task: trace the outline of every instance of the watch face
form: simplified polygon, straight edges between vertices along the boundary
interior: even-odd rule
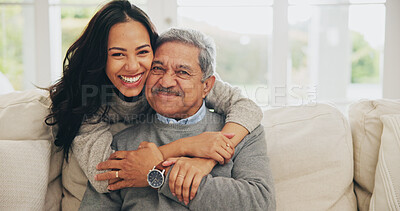
[[[153,169],[148,173],[147,178],[149,185],[154,188],[159,188],[163,185],[164,181],[164,176],[161,171],[157,170],[158,169]]]

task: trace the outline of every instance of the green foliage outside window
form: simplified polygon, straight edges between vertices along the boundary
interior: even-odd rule
[[[22,45],[23,47],[22,34],[23,32],[22,27],[23,25],[22,10],[21,6],[0,6],[0,70],[10,81],[13,86],[16,90],[22,90],[23,72],[23,52]]]
[[[352,48],[352,59],[351,57],[352,66],[351,83],[379,83],[379,70],[380,56],[379,51],[373,48],[366,42],[364,38],[361,34],[356,32],[352,32],[352,39],[353,43]]]
[[[352,52],[351,53],[351,83],[359,83],[374,84],[379,83],[380,79],[380,66],[380,51],[374,48],[364,39],[363,35],[355,31],[351,31]],[[299,72],[307,67],[307,53],[306,53],[308,42],[301,33],[297,33],[291,41],[290,45],[291,47],[291,58],[293,71]]]
[[[262,35],[253,35],[249,36],[250,43],[243,45],[238,42],[240,39],[240,35],[232,33],[227,37],[223,32],[214,35],[210,34],[214,39],[218,46],[217,53],[217,71],[224,80],[236,85],[263,84],[267,83],[266,71],[268,65],[267,60],[268,54],[267,50],[268,45],[266,36]]]
[[[62,59],[64,59],[67,50],[72,44],[81,34],[85,28],[95,11],[95,8],[91,7],[80,8],[74,7],[67,7],[62,9],[61,13],[62,29]]]

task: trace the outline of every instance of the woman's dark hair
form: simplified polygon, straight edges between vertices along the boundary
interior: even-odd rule
[[[158,36],[154,26],[147,15],[139,8],[133,5],[128,0],[116,0],[108,3],[101,8],[91,19],[83,33],[73,44],[68,50],[63,62],[63,76],[53,85],[48,88],[52,102],[50,114],[45,119],[46,124],[52,126],[57,125],[57,133],[55,139],[55,145],[60,147],[68,162],[68,154],[72,143],[79,130],[83,120],[94,116],[101,106],[105,101],[104,96],[107,96],[105,92],[105,87],[112,84],[107,77],[105,69],[107,60],[107,51],[109,31],[116,24],[134,20],[139,22],[145,26],[149,34],[151,45],[153,47]],[[109,108],[107,105],[102,115],[106,114]]]

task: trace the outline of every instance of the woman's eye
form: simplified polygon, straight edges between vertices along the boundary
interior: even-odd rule
[[[138,54],[148,54],[150,52],[147,50],[142,50],[141,52],[140,50]]]
[[[112,53],[114,54],[110,54],[115,57],[122,56],[124,55],[121,53]]]

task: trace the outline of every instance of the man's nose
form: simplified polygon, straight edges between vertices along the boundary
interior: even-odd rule
[[[167,71],[162,77],[159,82],[161,83],[159,84],[166,88],[177,86],[175,85],[177,84],[176,79],[175,72],[173,71]]]
[[[139,61],[138,61],[136,57],[128,57],[125,65],[125,69],[130,72],[136,72],[140,67]]]

